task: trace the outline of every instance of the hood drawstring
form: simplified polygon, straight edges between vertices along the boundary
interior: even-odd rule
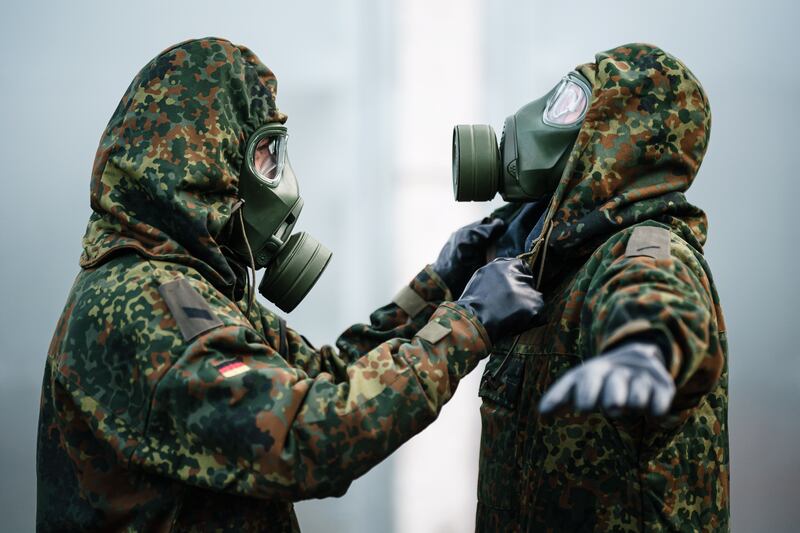
[[[547,229],[544,240],[542,251],[542,256],[539,267],[539,270],[536,283],[536,289],[539,290],[541,285],[546,259],[549,241],[551,233],[553,228],[553,224],[549,222]]]
[[[543,275],[549,241],[553,226],[552,219],[548,217],[541,234],[534,242],[530,251],[521,254],[516,257],[526,262],[532,271],[539,257],[539,252],[541,252],[541,260],[539,263],[539,270],[537,276],[536,284],[535,288],[539,291]]]
[[[253,254],[245,229],[243,214],[243,208],[244,200],[240,200],[239,208],[237,211],[241,230],[248,253],[249,261],[249,269],[247,273],[246,280],[248,300],[246,314],[249,320],[251,308],[254,304],[255,296],[255,282],[256,272]],[[252,271],[252,282],[250,277]]]

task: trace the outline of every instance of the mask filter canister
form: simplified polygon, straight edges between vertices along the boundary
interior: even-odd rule
[[[290,312],[299,304],[315,284],[327,266],[332,256],[332,252],[319,242],[305,232],[299,232],[291,235],[270,264],[259,286],[259,292],[283,311]]]
[[[501,161],[495,131],[490,125],[477,124],[475,125],[456,125],[453,134],[453,185],[454,193],[456,201],[489,201],[498,193]]]

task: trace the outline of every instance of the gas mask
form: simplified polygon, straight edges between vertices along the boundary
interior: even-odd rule
[[[499,192],[504,200],[529,202],[543,197],[555,191],[584,119],[591,95],[590,84],[579,72],[572,71],[553,89],[544,96],[527,104],[506,119],[499,148],[494,130],[490,125],[456,125],[453,135],[453,184],[456,201],[489,201]]]
[[[258,129],[248,138],[239,181],[239,194],[243,204],[240,213],[235,213],[232,219],[236,218],[228,244],[229,248],[242,260],[253,263],[254,269],[267,268],[258,289],[261,294],[286,313],[292,311],[312,288],[330,261],[332,253],[315,239],[304,232],[291,234],[303,206],[296,177],[287,157],[287,128],[279,123],[270,123]]]

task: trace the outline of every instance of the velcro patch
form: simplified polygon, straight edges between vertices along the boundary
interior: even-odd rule
[[[416,336],[433,344],[435,344],[451,333],[452,329],[441,324],[435,321],[430,321],[416,334]]]
[[[664,228],[651,226],[639,226],[634,229],[629,239],[625,252],[625,257],[635,257],[644,256],[656,259],[670,259],[670,231]]]
[[[420,295],[409,286],[404,286],[395,296],[392,301],[407,313],[412,318],[418,314],[426,307],[427,303]]]
[[[216,327],[223,325],[222,321],[218,318],[203,297],[184,278],[175,280],[159,285],[159,291],[174,317],[184,339],[188,341],[200,334]]]

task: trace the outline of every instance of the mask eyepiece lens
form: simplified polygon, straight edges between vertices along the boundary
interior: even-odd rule
[[[252,153],[250,164],[256,177],[263,182],[269,185],[276,185],[280,180],[285,162],[286,154],[286,134],[274,133],[258,139]]]
[[[551,126],[562,127],[570,127],[580,122],[584,119],[588,107],[589,95],[589,89],[572,77],[568,76],[561,80],[554,93],[548,101],[543,114],[543,122]]]
[[[254,159],[254,166],[258,174],[265,179],[270,180],[274,180],[276,175],[277,163],[277,159],[275,151],[275,139],[265,138],[260,141],[256,147]]]

